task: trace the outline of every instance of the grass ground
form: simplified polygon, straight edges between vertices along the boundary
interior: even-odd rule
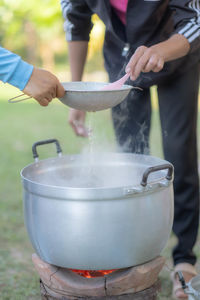
[[[68,109],[56,100],[48,108],[42,108],[33,101],[29,103],[8,104],[6,100],[17,92],[9,87],[1,89],[0,100],[0,181],[0,300],[40,300],[38,278],[31,261],[31,255],[33,250],[30,244],[24,227],[22,205],[22,191],[19,172],[25,166],[33,161],[32,157],[31,148],[32,144],[36,141],[55,137],[60,141],[63,148],[64,153],[78,153],[87,143],[87,141],[75,137],[67,122]],[[94,119],[95,131],[99,141],[103,139],[113,144],[114,138],[109,111],[95,113],[92,118]],[[158,156],[162,156],[161,140],[159,128],[159,122],[158,113],[155,109],[153,113],[151,139],[152,154]],[[169,278],[169,272],[165,267],[161,274],[163,290],[160,295],[160,300],[164,300],[171,299],[171,288]],[[54,147],[50,145],[39,150],[40,159],[51,156],[55,156]],[[170,265],[170,254],[174,241],[173,236],[163,254],[167,259],[167,264]],[[200,256],[200,248],[198,243],[196,248],[198,256]]]

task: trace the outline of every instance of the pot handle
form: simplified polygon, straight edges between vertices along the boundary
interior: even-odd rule
[[[56,148],[57,150],[58,156],[61,156],[62,154],[62,150],[60,145],[57,139],[47,139],[49,140],[45,140],[39,141],[34,143],[32,147],[33,159],[34,157],[35,161],[38,161],[39,160],[39,156],[37,151],[37,147],[43,145],[54,143],[56,144]]]
[[[173,176],[173,166],[170,164],[162,164],[164,165],[160,165],[147,168],[143,175],[142,180],[140,184],[144,187],[147,185],[147,180],[150,173],[166,169],[168,169],[168,174],[167,172],[166,178],[167,180],[171,180]]]

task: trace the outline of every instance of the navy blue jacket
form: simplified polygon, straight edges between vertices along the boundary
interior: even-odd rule
[[[104,50],[105,66],[112,80],[116,79],[117,75],[126,64],[133,53],[139,46],[144,45],[148,47],[167,39],[172,35],[176,33],[184,35],[188,40],[191,46],[190,51],[184,58],[179,59],[166,63],[163,70],[158,73],[151,72],[147,74],[141,74],[138,81],[143,88],[159,82],[169,76],[176,76],[180,73],[187,71],[193,65],[200,61],[200,0],[129,0],[127,10],[126,20],[127,20],[126,28],[121,22],[110,5],[109,0],[61,0],[62,9],[65,20],[64,26],[67,41],[78,41],[83,40],[88,41],[90,32],[92,28],[91,18],[92,14],[96,13],[104,23],[106,27]]]

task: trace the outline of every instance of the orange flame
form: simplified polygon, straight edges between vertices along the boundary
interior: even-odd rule
[[[116,270],[83,270],[69,269],[72,271],[76,273],[81,276],[88,278],[90,278],[101,277],[109,274],[115,271]]]

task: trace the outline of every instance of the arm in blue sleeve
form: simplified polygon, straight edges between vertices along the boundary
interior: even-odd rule
[[[22,90],[24,89],[30,78],[33,71],[33,66],[27,63],[21,59],[21,57],[1,47],[0,48],[0,80],[6,83],[6,82]]]

